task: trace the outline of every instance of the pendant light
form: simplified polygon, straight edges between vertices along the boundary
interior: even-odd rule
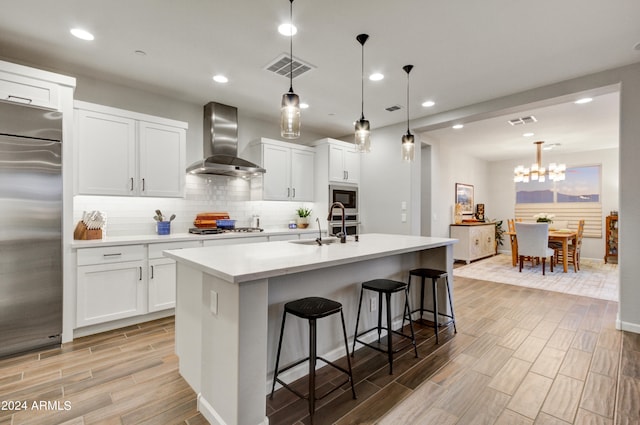
[[[369,121],[365,119],[364,114],[364,45],[370,36],[366,34],[359,34],[356,38],[361,45],[362,54],[361,55],[361,117],[355,124],[355,141],[356,147],[359,152],[366,153],[370,152],[370,126]]]
[[[519,183],[528,183],[531,181],[546,182],[546,170],[542,163],[542,145],[546,142],[542,141],[537,141],[533,143],[536,145],[536,162],[532,164],[530,168],[526,168],[521,165],[517,166],[514,170],[514,182]],[[555,182],[565,180],[566,176],[566,165],[562,164],[550,163],[548,170],[549,179]]]
[[[407,128],[407,133],[402,136],[402,148],[401,146],[402,158],[403,160],[409,162],[413,161],[414,157],[414,135],[411,134],[409,126],[409,75],[414,65],[405,65],[403,68],[407,75]]]
[[[294,93],[292,86],[293,74],[293,61],[292,46],[293,34],[290,34],[290,86],[289,91],[282,96],[281,107],[281,137],[288,139],[297,139],[300,135],[300,100],[298,95]],[[290,25],[293,26],[292,13],[292,8],[293,0],[290,0]]]

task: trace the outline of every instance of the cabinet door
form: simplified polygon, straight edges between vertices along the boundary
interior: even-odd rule
[[[484,256],[495,255],[495,229],[494,225],[482,226],[481,231],[481,237],[483,249],[482,250],[482,255]]]
[[[354,149],[344,149],[344,166],[346,174],[346,181],[350,183],[359,183],[360,171],[360,154]]]
[[[176,264],[174,260],[168,259],[156,259],[154,260],[149,260],[148,298],[148,311],[153,312],[167,309],[175,307],[176,293]]]
[[[146,291],[144,267],[144,261],[135,261],[78,267],[77,292],[77,313],[76,326],[80,327],[109,321],[139,315],[145,313],[146,308]]]
[[[295,201],[305,201],[312,202],[314,193],[314,178],[315,174],[314,167],[314,153],[309,151],[304,151],[295,149],[291,149],[291,184],[292,188],[291,195],[291,199]]]
[[[263,166],[267,171],[263,177],[263,200],[288,200],[291,196],[290,173],[290,168],[291,152],[290,148],[266,144],[262,146],[263,152]]]
[[[186,139],[186,130],[160,124],[141,122],[139,124],[139,156],[140,166],[138,187],[140,195],[145,196],[168,197],[184,197]]]
[[[469,228],[469,259],[472,260],[482,257],[484,246],[482,239],[482,235],[481,228],[474,226]]]
[[[77,118],[79,184],[78,188],[80,194],[95,195],[112,195],[129,196],[136,194],[136,156],[135,133],[135,121],[127,118],[89,111],[77,110]]]
[[[346,180],[346,171],[344,165],[344,148],[340,146],[329,145],[329,180],[332,181],[342,182]]]
[[[56,84],[0,71],[0,99],[12,102],[54,109],[58,109],[59,95],[58,96],[59,88]]]

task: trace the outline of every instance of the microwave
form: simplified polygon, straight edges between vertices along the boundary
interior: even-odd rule
[[[358,209],[358,187],[354,185],[329,185],[329,205],[335,202],[339,202],[343,204],[345,208],[345,219],[348,216],[355,216],[354,219],[357,219]],[[340,209],[334,209],[333,214],[338,216],[342,212]]]

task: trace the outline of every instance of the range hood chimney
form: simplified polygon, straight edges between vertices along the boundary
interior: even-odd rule
[[[237,108],[219,103],[211,102],[204,106],[203,133],[203,155],[205,159],[197,161],[189,166],[186,171],[192,174],[211,174],[242,177],[250,177],[259,175],[267,171],[257,165],[238,157],[238,129]]]

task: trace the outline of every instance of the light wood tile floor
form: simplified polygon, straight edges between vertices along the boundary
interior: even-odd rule
[[[623,425],[640,424],[640,335],[615,330],[616,302],[464,278],[455,278],[454,290],[458,332],[455,336],[450,328],[442,331],[439,345],[435,344],[432,330],[427,323],[418,326],[418,359],[408,350],[396,355],[393,375],[389,375],[385,355],[365,347],[357,351],[353,362],[358,400],[353,400],[347,385],[318,403],[315,424],[464,424],[545,425],[588,424]],[[79,339],[60,348],[0,360],[0,401],[28,401],[28,410],[0,410],[0,425],[175,424],[199,425],[207,423],[196,410],[195,394],[177,372],[177,359],[174,353],[174,323],[172,317],[127,328]],[[266,399],[270,425],[310,424],[306,403],[285,390],[278,390],[273,400]],[[319,370],[318,384],[326,389],[343,378],[331,368]],[[49,409],[37,410],[32,408],[33,401],[50,401]],[[303,391],[306,385],[304,378],[294,384]]]

